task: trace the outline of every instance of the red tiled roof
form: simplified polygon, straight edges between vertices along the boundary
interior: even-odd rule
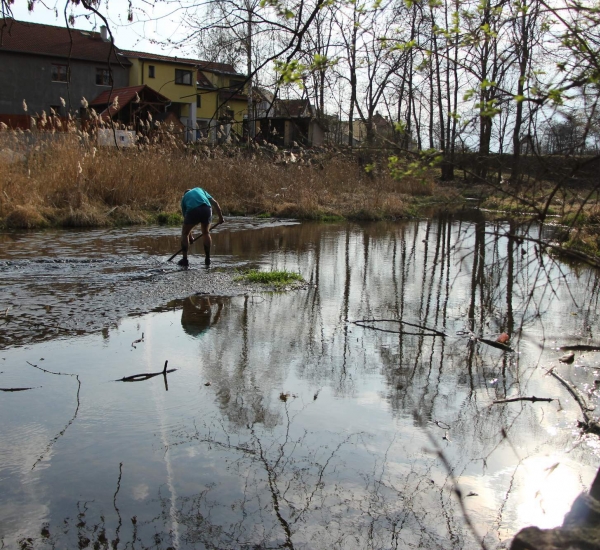
[[[162,102],[166,104],[171,101],[167,98],[146,85],[140,85],[120,88],[110,90],[106,90],[89,103],[90,106],[103,106],[110,105],[101,114],[102,118],[106,119],[110,116],[112,117],[135,98],[136,94],[144,100],[151,96],[155,101]],[[118,97],[118,108],[115,109],[112,104],[116,97]]]
[[[130,63],[127,59],[117,56],[119,49],[112,47],[111,43],[102,41],[100,33],[47,25],[0,18],[0,52],[7,51],[67,58],[98,62],[107,62],[110,56],[111,63],[121,63],[129,67]]]
[[[169,62],[188,65],[192,65],[202,70],[210,70],[220,72],[235,74],[240,74],[236,72],[231,64],[220,63],[188,58],[180,58],[176,56],[172,56],[127,50],[120,50],[124,56],[139,59],[144,59]]]

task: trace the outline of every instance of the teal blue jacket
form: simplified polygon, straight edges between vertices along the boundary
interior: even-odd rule
[[[185,193],[181,201],[181,208],[184,218],[188,211],[202,205],[208,205],[210,208],[211,204],[210,199],[212,199],[211,195],[201,188],[197,187],[197,188],[192,189]]]

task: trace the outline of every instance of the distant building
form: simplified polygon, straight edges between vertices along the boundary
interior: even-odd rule
[[[122,51],[112,44],[106,27],[102,27],[100,33],[69,28],[23,22],[0,18],[0,121],[12,127],[31,128],[31,118],[52,111],[63,118],[69,113],[85,120],[88,114],[82,99],[95,108],[107,109],[106,99],[110,96],[110,102],[120,93],[120,99],[129,98],[127,103],[114,112],[107,110],[104,118],[122,121],[129,119],[133,122],[140,118],[139,103],[132,103],[132,97],[142,90],[149,113],[152,93],[159,107],[159,118],[170,121],[186,140],[191,141],[204,137],[213,142],[227,139],[233,132],[241,138],[245,130],[247,107],[247,97],[244,92],[246,76],[235,71],[232,65],[132,51]]]
[[[101,33],[18,21],[11,19],[0,19],[0,120],[12,126],[29,127],[30,116],[39,116],[43,111],[49,114],[52,108],[60,117],[70,113],[78,114],[82,106],[82,99],[91,100],[107,89],[126,86],[129,80],[130,62],[119,55],[119,50],[112,44],[105,27]],[[27,106],[27,113],[23,107],[23,100]]]
[[[109,128],[108,133],[115,129],[108,122],[119,122],[140,139],[160,137],[163,132],[162,124],[166,124],[170,131],[183,140],[185,136],[185,127],[173,113],[168,113],[167,110],[170,100],[146,85],[117,88],[105,91],[89,103],[89,107],[97,112],[105,128]],[[135,139],[121,145],[131,146],[137,143]],[[114,141],[109,136],[107,145],[114,145]],[[99,130],[98,135],[100,139],[101,130]]]
[[[244,131],[244,118],[247,111],[247,97],[243,92],[246,79],[245,75],[235,72],[233,65],[132,51],[122,51],[131,63],[129,86],[148,85],[171,100],[168,110],[176,115],[187,129],[187,139],[207,138],[212,142],[220,138],[225,138],[233,132],[242,138]]]
[[[327,121],[316,116],[316,111],[308,99],[292,100],[284,100],[276,98],[269,92],[265,90],[258,91],[259,97],[255,108],[256,112],[256,137],[258,141],[263,140],[267,142],[286,147],[292,146],[295,141],[298,145],[317,146],[323,145],[328,128]]]

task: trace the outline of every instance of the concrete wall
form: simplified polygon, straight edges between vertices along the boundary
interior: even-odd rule
[[[71,79],[69,83],[52,81],[52,63],[63,65],[68,64],[68,59],[48,56],[40,56],[0,51],[0,114],[24,114],[22,103],[24,98],[27,102],[29,115],[33,116],[45,110],[47,114],[51,106],[61,104],[60,97],[64,99],[68,109],[79,113],[82,96],[91,101],[109,87],[96,85],[96,68],[107,68],[107,64],[74,60],[70,60]],[[114,88],[128,86],[128,68],[112,65]],[[66,114],[63,110],[62,115]]]

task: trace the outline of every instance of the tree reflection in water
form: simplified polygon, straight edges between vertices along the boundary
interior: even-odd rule
[[[578,411],[565,391],[541,368],[553,365],[555,346],[593,338],[597,330],[598,274],[586,268],[557,263],[521,235],[523,229],[511,223],[455,220],[450,216],[413,224],[344,225],[334,229],[316,225],[277,229],[277,246],[267,258],[272,268],[299,271],[316,287],[306,292],[266,296],[261,302],[249,296],[231,299],[195,296],[171,307],[182,307],[181,325],[197,346],[202,376],[210,376],[210,390],[197,396],[215,406],[173,419],[164,452],[181,468],[182,489],[176,498],[154,485],[147,504],[154,513],[139,511],[135,522],[97,507],[90,521],[91,503],[77,512],[79,520],[36,540],[57,546],[77,530],[91,543],[105,547],[274,548],[499,548],[530,515],[519,515],[523,503],[545,512],[551,509],[529,482],[539,469],[546,473],[539,485],[551,485],[570,464],[593,467],[597,455],[574,431]],[[436,329],[384,333],[350,323],[360,319],[397,319]],[[561,403],[516,403],[492,405],[493,400],[528,395],[558,397]],[[493,339],[505,331],[516,354],[492,348],[463,334]],[[260,246],[246,235],[243,250]],[[478,538],[465,525],[465,513],[472,522]],[[545,230],[530,227],[532,239]],[[129,464],[124,463],[122,477],[127,480]],[[591,391],[588,398],[595,406],[598,397]],[[553,469],[544,459],[562,464]],[[173,534],[173,521],[179,526],[179,535]],[[455,479],[462,489],[457,497]],[[562,365],[565,377],[572,371]]]

